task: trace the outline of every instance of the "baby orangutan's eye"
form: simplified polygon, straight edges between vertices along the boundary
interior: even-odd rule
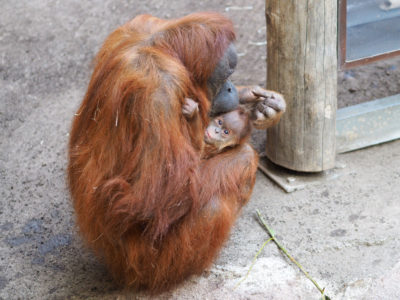
[[[220,120],[218,120],[218,124],[221,125],[222,125],[222,121]]]
[[[224,134],[228,135],[229,134],[229,130],[226,130],[225,128],[224,133]]]

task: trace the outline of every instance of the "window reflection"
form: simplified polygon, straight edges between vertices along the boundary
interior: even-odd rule
[[[346,57],[346,62],[362,59],[400,50],[400,0],[347,0],[347,34]]]

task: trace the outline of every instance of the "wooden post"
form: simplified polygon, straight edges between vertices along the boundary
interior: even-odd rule
[[[277,0],[266,0],[267,36],[267,88],[282,93],[287,101],[287,111],[279,124],[275,127],[268,129],[266,153],[268,157],[272,162],[292,170],[308,172],[316,172],[333,168],[335,163],[335,128],[337,101],[337,0],[295,0],[291,1]]]

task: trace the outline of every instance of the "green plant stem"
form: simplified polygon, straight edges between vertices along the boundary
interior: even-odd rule
[[[255,263],[257,258],[262,251],[265,246],[272,240],[273,240],[272,236],[271,238],[264,242],[262,246],[257,253],[253,259],[253,261],[251,265],[244,278],[241,279],[236,285],[234,289],[236,289],[242,282],[246,280],[253,267]]]
[[[326,299],[325,298],[324,292],[325,288],[321,289],[320,287],[313,278],[309,275],[307,271],[305,271],[301,265],[294,259],[280,243],[276,240],[275,235],[271,229],[267,226],[258,209],[256,211],[260,222],[264,227],[275,243],[286,255],[292,262],[296,264],[299,268],[305,275],[316,287],[321,293],[323,297],[322,299]]]

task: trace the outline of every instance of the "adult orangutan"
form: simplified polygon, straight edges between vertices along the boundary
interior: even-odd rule
[[[249,145],[244,144],[207,159],[201,159],[200,154],[204,130],[215,105],[220,113],[235,109],[238,103],[214,99],[235,68],[237,59],[233,42],[235,38],[232,23],[221,15],[213,13],[197,13],[179,19],[167,21],[145,15],[139,16],[116,30],[107,38],[96,58],[94,71],[85,97],[73,120],[69,148],[68,180],[80,231],[90,247],[105,261],[113,276],[124,286],[158,292],[168,289],[192,274],[200,274],[213,260],[223,244],[240,209],[249,199],[254,183],[258,157]],[[262,98],[277,102],[279,110],[266,105],[259,109],[254,124],[259,128],[278,121],[284,109],[284,99],[278,94],[256,87],[237,89],[241,102],[249,102]],[[201,121],[199,126],[193,126],[181,112],[186,98],[191,98],[197,103]]]

